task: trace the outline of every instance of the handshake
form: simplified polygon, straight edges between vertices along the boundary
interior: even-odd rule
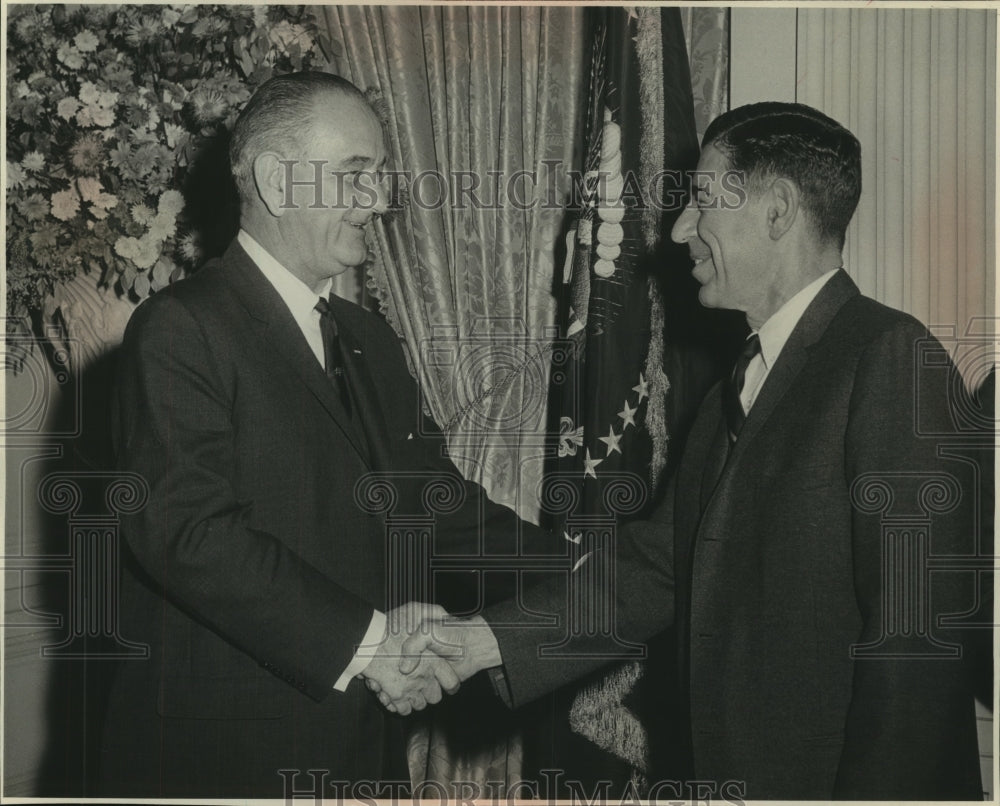
[[[387,613],[386,633],[368,667],[359,675],[388,711],[404,715],[441,701],[443,693],[454,694],[463,682],[481,670],[501,665],[502,661],[498,645],[491,629],[481,616],[464,619],[451,617],[441,606],[412,602]]]

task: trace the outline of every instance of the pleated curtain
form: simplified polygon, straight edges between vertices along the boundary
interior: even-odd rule
[[[971,9],[799,9],[797,32],[797,100],[815,106],[848,126],[862,141],[863,189],[861,204],[846,236],[845,266],[865,294],[910,313],[940,334],[959,362],[967,384],[975,388],[985,371],[982,362],[962,363],[962,349],[950,337],[994,333],[995,281],[995,140],[996,12]]]
[[[428,410],[447,435],[453,460],[465,476],[482,484],[492,498],[532,520],[538,515],[537,490],[543,466],[550,357],[556,310],[553,283],[576,140],[574,136],[584,79],[583,9],[567,7],[369,6],[322,6],[331,37],[339,48],[337,70],[363,89],[378,93],[385,115],[393,170],[411,172],[410,202],[393,221],[377,223],[368,289],[405,343]],[[480,207],[440,181],[461,183],[481,180]]]

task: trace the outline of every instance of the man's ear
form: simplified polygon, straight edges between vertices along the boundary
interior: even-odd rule
[[[773,181],[768,194],[767,221],[770,240],[778,241],[792,227],[798,215],[800,204],[800,190],[791,180],[779,177]]]
[[[289,207],[285,195],[285,167],[282,163],[280,155],[273,152],[266,152],[257,156],[253,162],[253,174],[256,191],[259,197],[271,215],[275,217],[281,217]]]

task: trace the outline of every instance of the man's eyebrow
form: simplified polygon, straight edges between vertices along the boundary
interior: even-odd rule
[[[342,170],[354,170],[368,168],[374,166],[374,158],[370,156],[358,155],[354,155],[343,160],[338,163],[337,167]]]

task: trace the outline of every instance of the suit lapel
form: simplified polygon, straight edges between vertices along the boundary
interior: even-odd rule
[[[840,270],[826,284],[806,310],[789,337],[777,361],[766,378],[758,396],[746,419],[738,440],[726,457],[728,438],[720,442],[719,435],[726,431],[719,396],[706,398],[706,405],[716,404],[720,420],[720,428],[709,452],[703,480],[701,529],[710,519],[710,511],[725,501],[725,489],[740,471],[736,469],[743,455],[753,451],[753,441],[757,433],[761,430],[808,361],[811,349],[822,336],[838,311],[852,297],[859,293],[857,287],[844,270]]]
[[[727,460],[729,449],[728,429],[724,417],[716,419],[716,426],[709,442],[701,481],[700,502],[700,510],[704,510],[721,476]],[[704,405],[716,408],[722,412],[721,386],[717,386],[706,398]]]
[[[225,254],[223,262],[232,275],[230,285],[250,315],[259,324],[259,335],[264,344],[274,349],[294,371],[326,411],[337,427],[369,468],[370,459],[366,445],[344,410],[337,393],[281,297],[235,239]]]
[[[760,391],[747,417],[739,437],[730,453],[729,464],[734,464],[744,452],[750,449],[755,436],[771,416],[776,406],[784,396],[808,361],[811,349],[822,336],[836,314],[847,300],[859,293],[857,287],[842,268],[830,279],[811,303],[791,333],[774,366],[768,374]]]

